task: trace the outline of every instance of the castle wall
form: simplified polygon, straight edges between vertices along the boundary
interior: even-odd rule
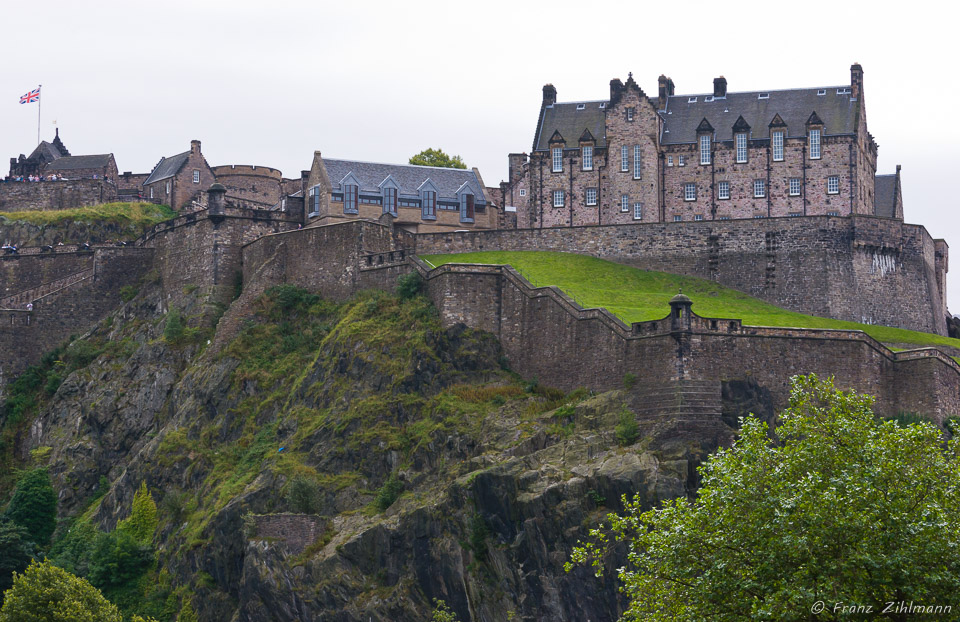
[[[681,380],[724,381],[751,378],[770,391],[777,409],[785,407],[789,396],[789,378],[796,374],[816,373],[823,376],[835,376],[838,386],[877,395],[876,412],[889,416],[901,411],[921,413],[940,421],[960,411],[960,365],[933,349],[894,353],[861,332],[851,331],[763,328],[743,326],[737,321],[697,318],[690,329],[670,332],[665,321],[635,324],[628,327],[604,310],[583,310],[556,288],[534,289],[512,269],[487,266],[443,266],[428,273],[422,262],[419,269],[427,275],[427,290],[446,326],[460,322],[498,335],[512,369],[523,376],[567,390],[582,386],[601,391],[621,387],[625,373],[635,374],[641,386]]]
[[[5,383],[28,366],[38,362],[43,353],[51,350],[71,336],[87,331],[121,303],[120,288],[129,285],[137,285],[153,265],[153,249],[117,247],[113,248],[97,248],[93,253],[71,253],[52,256],[25,256],[18,260],[6,260],[2,262],[8,286],[15,280],[17,287],[37,287],[43,282],[61,277],[74,271],[93,268],[89,276],[57,291],[51,292],[39,291],[37,298],[30,297],[34,309],[0,310],[0,395]],[[15,268],[9,264],[23,262]]]
[[[71,181],[10,182],[0,182],[0,212],[7,212],[31,210],[56,210],[74,208],[117,201],[117,191],[116,186],[101,179],[78,179]]]
[[[450,234],[425,234],[416,236],[417,254],[507,250],[549,250],[588,254],[637,267],[710,279],[788,309],[831,318],[946,334],[946,310],[937,285],[934,242],[923,227],[889,219],[861,216],[848,218],[820,217],[639,224],[614,226],[507,230]]]

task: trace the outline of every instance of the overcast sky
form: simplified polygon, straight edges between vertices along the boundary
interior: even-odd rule
[[[278,168],[291,177],[309,166],[314,149],[329,157],[400,163],[426,147],[439,147],[479,168],[486,185],[494,186],[506,176],[508,152],[530,151],[544,83],[555,84],[560,101],[607,98],[610,78],[625,79],[630,71],[648,95],[656,95],[658,74],[672,76],[679,94],[711,92],[713,77],[725,75],[730,91],[847,85],[852,62],[863,64],[869,128],[880,146],[878,173],[890,173],[901,163],[906,219],[951,242],[960,263],[960,220],[955,215],[960,125],[952,121],[960,94],[954,26],[943,12],[944,3],[828,2],[546,2],[262,2],[84,2],[53,0],[14,14],[5,9],[0,28],[6,56],[0,84],[0,156],[28,155],[37,143],[37,104],[19,105],[19,97],[42,83],[41,139],[51,140],[55,122],[67,147],[74,155],[113,152],[121,171],[148,172],[160,158],[187,150],[191,139],[200,139],[209,164],[254,164]],[[960,265],[955,267],[948,289],[951,311],[960,314]]]

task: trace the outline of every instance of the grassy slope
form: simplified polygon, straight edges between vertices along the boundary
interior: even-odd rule
[[[680,289],[694,301],[694,311],[702,317],[739,318],[747,325],[847,329],[861,330],[880,341],[888,343],[913,344],[920,346],[945,345],[960,349],[960,340],[910,330],[862,324],[807,315],[785,310],[714,282],[698,278],[638,269],[589,256],[555,252],[522,251],[518,252],[482,252],[444,255],[428,255],[421,257],[435,266],[450,263],[511,264],[536,286],[555,285],[573,297],[584,307],[604,307],[628,323],[664,318],[668,312],[668,302]]]
[[[7,222],[23,222],[39,226],[67,224],[69,222],[105,222],[125,226],[137,227],[144,230],[158,223],[175,217],[177,213],[167,206],[148,203],[110,203],[93,206],[61,210],[38,211],[36,210],[0,213],[0,224]]]

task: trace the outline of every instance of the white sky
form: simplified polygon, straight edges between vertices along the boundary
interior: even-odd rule
[[[680,3],[563,1],[537,2],[335,2],[247,1],[85,2],[49,0],[29,9],[3,12],[0,34],[6,56],[0,80],[0,169],[6,175],[8,158],[32,151],[37,141],[37,104],[19,105],[19,96],[42,84],[41,139],[51,140],[55,119],[65,144],[75,155],[114,152],[120,171],[148,172],[161,157],[188,150],[190,139],[200,139],[209,164],[255,164],[278,168],[291,178],[307,167],[316,148],[329,157],[400,163],[426,147],[439,147],[479,168],[486,184],[493,187],[506,176],[508,152],[530,151],[544,83],[554,83],[560,101],[607,98],[610,78],[625,79],[630,71],[648,95],[656,95],[658,74],[673,77],[679,94],[711,92],[713,77],[725,75],[730,91],[846,85],[852,62],[863,64],[869,127],[880,146],[879,173],[891,173],[902,163],[906,222],[924,224],[932,235],[953,244],[957,262],[948,287],[951,310],[960,313],[960,221],[954,215],[960,125],[951,121],[960,96],[954,26],[945,2],[684,2]]]

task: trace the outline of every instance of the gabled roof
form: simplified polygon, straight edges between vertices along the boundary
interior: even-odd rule
[[[186,163],[191,153],[190,150],[186,152],[169,157],[162,158],[154,168],[149,177],[142,184],[146,185],[175,176]]]
[[[71,170],[91,168],[101,168],[107,166],[113,154],[100,154],[98,155],[66,156],[62,157],[47,165],[45,170],[49,171],[54,170]]]
[[[328,177],[336,190],[340,180],[351,174],[360,183],[360,192],[378,194],[382,191],[379,186],[389,175],[399,186],[399,196],[419,197],[418,189],[428,178],[437,189],[439,199],[456,199],[458,191],[464,183],[469,183],[474,191],[476,203],[484,203],[483,186],[472,169],[457,169],[412,165],[400,165],[324,158],[323,162],[326,168]]]
[[[572,137],[580,137],[586,131],[596,138],[596,147],[606,147],[605,132],[605,109],[601,105],[603,101],[557,103],[543,108],[540,130],[534,145],[534,150],[545,150],[549,148],[549,142],[555,131],[565,137],[570,137],[565,145],[569,148],[579,147],[579,143],[571,143]]]
[[[896,216],[896,174],[875,175],[875,215],[885,217],[892,218]]]
[[[28,157],[29,160],[37,160],[42,159],[47,162],[51,162],[64,156],[64,154],[53,144],[47,141],[42,141]]]
[[[777,114],[786,124],[789,137],[805,136],[807,122],[814,110],[823,122],[825,135],[854,134],[858,102],[851,98],[849,87],[834,87],[771,91],[756,91],[740,93],[729,93],[723,98],[715,98],[710,94],[672,96],[668,98],[666,109],[660,112],[664,122],[663,144],[693,143],[696,139],[696,129],[703,118],[716,128],[716,140],[732,140],[733,127],[740,115],[752,127],[755,138],[768,138],[767,129]]]

